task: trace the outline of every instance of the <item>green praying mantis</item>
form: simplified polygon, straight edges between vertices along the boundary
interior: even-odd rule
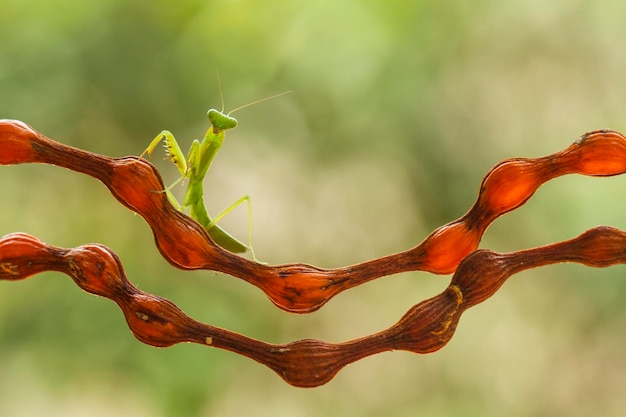
[[[214,242],[225,249],[235,253],[242,253],[249,249],[254,260],[258,261],[254,252],[252,241],[252,210],[250,196],[244,195],[213,218],[209,217],[204,201],[203,181],[213,160],[223,143],[226,131],[235,128],[238,122],[230,114],[246,107],[290,93],[290,91],[285,92],[261,99],[232,110],[227,115],[223,111],[223,96],[220,89],[220,95],[222,99],[222,112],[211,108],[207,114],[211,126],[207,131],[202,141],[194,140],[186,158],[172,133],[167,130],[161,131],[139,157],[143,157],[146,153],[151,157],[156,146],[163,140],[167,157],[177,168],[181,176],[178,180],[164,190],[170,202],[179,210],[184,212],[188,208],[190,216],[204,227]],[[247,202],[248,210],[248,245],[244,244],[217,225],[220,220],[243,202]],[[176,199],[170,190],[182,180],[188,180],[186,191],[181,205]]]

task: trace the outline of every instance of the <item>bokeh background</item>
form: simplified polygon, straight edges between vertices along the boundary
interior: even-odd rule
[[[111,156],[138,155],[161,129],[172,130],[184,148],[207,129],[206,109],[221,106],[216,71],[221,75],[226,110],[289,89],[294,93],[237,112],[240,126],[229,134],[206,180],[206,202],[214,214],[245,193],[252,195],[256,255],[269,263],[306,262],[325,267],[344,266],[417,245],[433,229],[462,215],[474,202],[481,179],[500,159],[517,156],[540,156],[563,149],[584,132],[605,127],[626,131],[626,3],[603,1],[404,1],[323,0],[292,2],[282,0],[56,1],[3,0],[0,12],[0,117],[19,119],[61,142]],[[624,415],[626,369],[626,309],[623,304],[626,283],[624,266],[593,270],[579,265],[556,265],[513,276],[492,299],[466,312],[451,343],[430,356],[395,351],[368,358],[344,369],[333,381],[317,389],[292,388],[263,366],[231,353],[188,344],[159,350],[136,342],[114,303],[82,293],[67,277],[49,272],[21,282],[0,282],[0,416],[303,416],[543,416]],[[105,243],[120,255],[130,279],[142,289],[169,298],[194,318],[269,342],[282,343],[305,337],[341,342],[392,326],[410,306],[443,290],[450,278],[415,272],[382,279],[341,294],[314,315],[296,316],[277,310],[260,291],[239,280],[206,271],[178,272],[159,256],[146,223],[116,202],[99,182],[55,166],[0,166],[0,235],[22,230],[54,245],[70,247],[93,242]],[[569,238],[602,223],[626,229],[626,179],[568,176],[546,183],[526,205],[498,220],[487,232],[480,246],[500,251],[518,250]],[[247,213],[241,207],[222,222],[225,228],[246,239]],[[154,159],[168,183],[178,175],[160,154]]]

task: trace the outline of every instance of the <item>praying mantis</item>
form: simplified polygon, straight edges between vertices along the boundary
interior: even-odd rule
[[[201,224],[217,244],[223,248],[235,253],[242,253],[249,249],[254,260],[258,261],[254,252],[252,241],[252,210],[250,197],[245,195],[223,210],[212,219],[208,214],[204,201],[203,181],[213,160],[223,143],[226,131],[235,128],[238,123],[236,119],[230,115],[237,110],[290,93],[288,91],[258,100],[232,110],[227,115],[223,111],[223,96],[220,87],[220,95],[222,99],[222,110],[210,109],[207,114],[211,126],[207,131],[202,141],[194,140],[188,153],[185,157],[173,134],[168,130],[164,130],[157,135],[142,154],[140,158],[147,154],[151,157],[156,146],[163,140],[167,157],[177,168],[181,176],[178,180],[164,190],[170,202],[180,211],[185,211],[188,207],[190,216]],[[216,224],[220,220],[243,202],[247,202],[248,210],[248,245],[244,244]],[[182,180],[188,180],[186,191],[181,205],[176,199],[170,190]]]

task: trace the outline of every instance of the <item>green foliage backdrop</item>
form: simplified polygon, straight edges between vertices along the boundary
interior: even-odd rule
[[[626,5],[605,1],[403,1],[330,0],[290,2],[282,0],[64,1],[6,1],[0,7],[0,117],[21,119],[55,140],[111,156],[139,155],[158,131],[169,128],[185,146],[207,129],[206,110],[221,106],[215,69],[221,74],[226,110],[289,89],[293,94],[237,112],[240,126],[230,133],[207,179],[207,203],[214,214],[246,192],[253,198],[255,247],[260,258],[271,263],[302,261],[328,267],[345,265],[409,248],[423,239],[433,228],[461,216],[473,203],[482,177],[498,160],[515,156],[540,156],[564,148],[585,131],[607,127],[626,132]],[[626,404],[621,388],[626,377],[626,315],[621,296],[626,290],[623,266],[600,270],[564,265],[527,272],[511,279],[494,298],[464,315],[454,340],[440,352],[425,356],[395,352],[369,358],[348,367],[326,386],[311,390],[291,388],[263,366],[229,353],[190,345],[158,350],[136,342],[113,303],[83,294],[68,278],[50,272],[19,283],[0,283],[0,415],[237,416],[449,416],[621,415]],[[51,166],[0,167],[0,235],[23,230],[51,244],[70,247],[90,242],[107,244],[121,256],[130,279],[143,289],[173,300],[194,318],[278,344],[307,336],[338,342],[380,330],[394,323],[411,305],[444,289],[449,278],[416,273],[386,278],[340,295],[317,313],[299,317],[278,311],[260,292],[238,280],[208,272],[178,272],[159,257],[146,224],[116,202],[97,181]],[[626,229],[626,179],[567,177],[548,183],[522,208],[499,220],[488,230],[481,246],[501,251],[515,250],[568,238],[601,223]],[[247,220],[243,208],[224,220],[225,228],[245,238]],[[158,157],[154,158],[168,182],[176,179],[176,171]]]

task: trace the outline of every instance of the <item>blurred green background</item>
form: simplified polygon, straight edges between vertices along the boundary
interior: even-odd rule
[[[626,3],[602,1],[393,1],[327,0],[292,2],[282,0],[56,1],[3,0],[0,13],[0,117],[22,120],[57,141],[112,156],[139,155],[159,130],[170,129],[184,148],[207,129],[206,110],[221,107],[215,69],[221,74],[226,110],[285,90],[295,93],[235,113],[241,125],[230,133],[206,181],[206,202],[214,214],[245,193],[253,197],[254,245],[260,259],[271,263],[306,262],[325,267],[346,265],[410,248],[435,228],[462,215],[473,204],[483,175],[498,161],[513,156],[540,156],[561,150],[586,131],[608,127],[626,132]],[[626,282],[622,265],[602,270],[560,264],[515,275],[492,299],[466,312],[451,343],[436,354],[385,353],[350,365],[326,386],[307,390],[290,387],[265,367],[231,353],[187,344],[159,350],[136,342],[115,304],[83,293],[65,275],[46,273],[18,283],[0,282],[0,416],[303,416],[543,416],[622,415],[626,403],[622,390],[626,372],[626,310],[623,305]],[[0,166],[0,235],[20,231],[30,233],[53,245],[69,247],[99,241],[119,253],[130,279],[143,290],[171,299],[195,319],[278,344],[309,336],[338,343],[389,327],[412,305],[443,290],[450,278],[414,272],[382,279],[342,294],[313,315],[297,316],[278,311],[256,287],[208,271],[178,272],[160,257],[144,221],[119,205],[97,180],[51,166]],[[496,221],[480,246],[500,251],[518,250],[568,238],[600,223],[626,229],[626,178],[596,179],[570,175],[545,184],[524,207]],[[243,207],[223,221],[224,228],[245,239],[247,223]],[[176,170],[157,155],[154,160],[169,183],[177,178]]]

